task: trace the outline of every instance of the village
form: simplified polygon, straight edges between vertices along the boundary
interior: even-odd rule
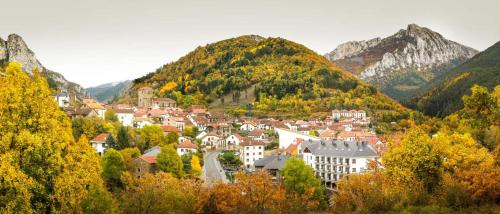
[[[211,111],[202,106],[194,106],[184,109],[178,107],[175,100],[168,98],[155,98],[152,87],[143,87],[138,90],[138,105],[134,106],[121,104],[111,105],[100,103],[93,99],[82,99],[80,107],[70,106],[70,97],[64,93],[55,94],[55,100],[71,119],[96,117],[104,119],[107,111],[112,111],[123,126],[139,129],[149,126],[159,126],[166,137],[171,133],[177,138],[175,148],[179,156],[198,153],[203,157],[203,171],[200,177],[208,184],[219,182],[233,182],[232,173],[242,170],[249,174],[262,170],[269,173],[275,181],[282,179],[280,172],[289,158],[294,156],[303,159],[305,163],[313,169],[314,175],[320,179],[327,189],[334,190],[336,182],[349,174],[365,172],[369,169],[369,165],[380,163],[379,157],[387,149],[385,143],[381,141],[371,126],[371,121],[365,110],[356,109],[348,110],[333,110],[330,116],[322,120],[279,120],[271,118],[232,117],[222,112]],[[133,167],[129,169],[134,176],[139,177],[158,171],[156,159],[162,148],[157,145],[142,151],[141,155],[133,160]],[[110,133],[100,133],[89,142],[99,155],[105,154],[109,147],[108,140]],[[183,134],[186,129],[194,130],[193,136],[187,136]]]

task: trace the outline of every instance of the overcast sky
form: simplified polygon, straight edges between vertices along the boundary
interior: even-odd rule
[[[440,33],[447,38],[477,49],[483,50],[500,40],[500,0],[459,1],[455,0],[421,0],[417,1],[387,0],[365,0],[320,1],[306,0],[301,1],[283,0],[201,0],[197,1],[137,0],[31,0],[0,0],[0,37],[5,38],[13,32],[22,36],[44,66],[52,70],[62,73],[68,79],[87,87],[109,82],[136,78],[153,71],[165,63],[174,61],[201,45],[241,35],[255,34],[267,37],[282,37],[305,45],[320,54],[333,50],[338,44],[353,40],[365,40],[379,36],[383,37],[391,35],[411,23],[427,27]]]

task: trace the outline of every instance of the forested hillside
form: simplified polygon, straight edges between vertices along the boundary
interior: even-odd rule
[[[150,86],[154,88],[157,96],[171,97],[184,107],[194,104],[200,104],[209,105],[215,101],[229,107],[229,112],[237,115],[250,114],[257,116],[270,116],[284,118],[306,118],[326,115],[331,110],[337,108],[355,109],[360,108],[371,111],[378,121],[396,121],[403,118],[408,118],[410,114],[408,110],[396,102],[378,92],[375,88],[360,81],[351,74],[340,69],[323,57],[310,50],[302,45],[280,38],[266,38],[251,35],[234,38],[199,47],[187,55],[174,62],[165,65],[154,72],[135,80],[127,95],[121,97],[120,102],[136,102],[137,89],[144,86]]]
[[[452,69],[443,76],[439,77],[427,86],[427,91],[421,95],[413,99],[408,105],[417,109],[428,115],[444,117],[464,107],[461,97],[470,93],[469,89],[475,84],[481,85],[491,89],[500,84],[500,42],[498,42],[461,65]]]

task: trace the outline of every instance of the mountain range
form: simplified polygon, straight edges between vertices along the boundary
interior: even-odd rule
[[[67,80],[64,76],[59,73],[50,70],[44,67],[37,59],[34,52],[31,50],[29,48],[25,42],[22,37],[16,34],[12,34],[8,36],[7,40],[0,39],[0,66],[4,66],[10,62],[16,62],[20,64],[26,72],[31,74],[33,70],[38,69],[42,75],[46,77],[48,83],[51,88],[58,92],[66,92],[77,97],[82,98],[85,96],[85,89],[79,85],[73,82]]]
[[[447,39],[440,34],[429,29],[415,24],[409,24],[406,29],[402,29],[393,35],[385,38],[376,38],[365,41],[352,41],[340,45],[333,51],[324,56],[337,65],[376,87],[388,95],[398,100],[407,100],[420,91],[422,87],[430,83],[436,78],[444,74],[452,68],[466,61],[478,53],[476,50]]]
[[[91,96],[95,98],[100,102],[104,102],[104,103],[112,101],[112,100],[124,91],[131,85],[132,81],[128,80],[124,81],[109,83],[104,84],[93,87],[90,87],[85,89]]]

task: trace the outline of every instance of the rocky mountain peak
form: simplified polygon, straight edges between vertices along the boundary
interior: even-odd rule
[[[339,45],[335,50],[325,55],[331,61],[348,71],[356,75],[362,79],[378,87],[395,98],[398,96],[407,96],[406,92],[417,89],[427,82],[440,75],[448,69],[461,63],[478,53],[477,51],[471,48],[446,39],[442,35],[427,28],[419,26],[415,24],[409,24],[406,29],[402,29],[391,36],[382,39],[378,38],[366,41],[350,42]]]
[[[27,71],[27,72],[31,72],[35,69],[43,70],[43,66],[41,64],[36,58],[34,52],[29,49],[27,45],[24,41],[22,37],[16,34],[10,34],[6,42],[8,62],[17,62],[22,65],[23,69]]]
[[[80,97],[85,96],[85,90],[79,85],[69,81],[64,78],[64,76],[56,72],[51,71],[45,68],[37,59],[34,52],[27,45],[22,37],[16,34],[10,34],[6,41],[0,38],[0,66],[5,65],[10,62],[16,62],[20,64],[26,72],[32,74],[33,69],[38,69],[42,75],[46,77],[51,87],[57,90],[67,91]]]

